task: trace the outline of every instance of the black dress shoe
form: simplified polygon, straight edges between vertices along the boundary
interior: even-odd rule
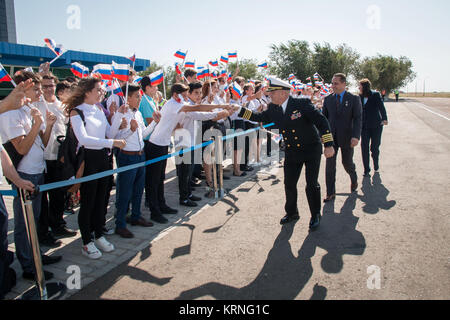
[[[39,241],[40,245],[46,246],[52,248],[56,248],[60,246],[62,244],[61,240],[59,240],[55,239],[51,232],[48,232],[47,234],[39,238]]]
[[[184,200],[180,201],[180,205],[188,207],[197,207],[198,205],[197,203],[193,201],[188,199],[189,200]]]
[[[168,223],[168,219],[167,219],[163,216],[160,214],[152,214],[151,216],[151,220],[155,221],[156,222],[161,224],[165,224]]]
[[[77,235],[77,231],[71,230],[64,226],[61,227],[54,230],[53,229],[53,234],[55,237],[62,238],[68,238],[73,237]]]
[[[254,168],[250,166],[246,165],[244,168],[244,171],[250,172],[254,170]]]
[[[327,203],[335,200],[336,199],[336,195],[334,194],[335,195],[328,196],[324,199],[324,203]]]
[[[167,206],[167,207],[160,208],[161,212],[161,213],[166,214],[177,214],[178,212],[178,210],[171,208]]]
[[[201,201],[202,199],[202,198],[192,195],[189,197],[189,200],[194,201]]]
[[[363,177],[368,178],[370,178],[370,172],[365,172],[363,176]]]
[[[320,215],[316,215],[316,216],[311,218],[310,223],[310,227],[309,225],[310,230],[316,230],[320,225],[321,216]]]
[[[49,265],[57,263],[61,261],[62,260],[62,256],[53,256],[41,255],[42,264],[45,265]]]
[[[287,215],[281,219],[280,224],[282,225],[299,220],[300,218],[300,216],[298,215]]]
[[[35,281],[36,279],[35,273],[33,272],[23,272],[23,278],[28,280]],[[44,269],[44,276],[45,280],[49,280],[53,278],[54,276],[52,272],[46,271]]]

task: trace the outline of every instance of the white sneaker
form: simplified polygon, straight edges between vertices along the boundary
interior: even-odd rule
[[[102,254],[97,248],[94,243],[95,242],[91,242],[87,245],[82,247],[82,254],[87,257],[91,259],[97,259],[101,258]]]
[[[95,244],[101,251],[106,252],[108,253],[113,251],[115,249],[114,245],[109,242],[104,238],[106,237],[102,237],[100,238],[95,240]]]

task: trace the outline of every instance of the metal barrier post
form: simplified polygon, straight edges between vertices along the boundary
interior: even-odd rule
[[[223,175],[223,143],[222,138],[218,139],[216,157],[219,168],[219,188],[218,192],[220,198],[224,198],[225,194]]]
[[[50,283],[46,285],[45,280],[44,272],[42,267],[42,263],[40,250],[32,204],[32,195],[27,191],[21,189],[17,191],[21,202],[27,234],[29,240],[35,266],[36,286],[24,293],[20,298],[24,300],[42,300],[55,299],[62,296],[66,290],[66,286],[60,283]]]
[[[217,199],[218,199],[218,190],[217,175],[216,164],[217,166],[215,152],[216,152],[215,143],[214,144],[215,139],[210,139],[213,140],[211,156],[211,160],[213,173],[213,180],[214,194],[214,198]]]

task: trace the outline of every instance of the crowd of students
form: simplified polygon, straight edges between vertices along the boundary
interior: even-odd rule
[[[238,117],[239,106],[245,106],[252,111],[261,112],[268,108],[271,99],[266,95],[264,82],[247,80],[234,74],[233,81],[243,89],[242,97],[229,88],[230,82],[226,76],[199,82],[195,69],[187,69],[170,90],[170,97],[166,101],[147,75],[137,84],[130,78],[129,83],[121,82],[123,95],[107,94],[102,79],[94,76],[81,79],[70,77],[60,82],[45,66],[40,74],[22,70],[13,75],[17,88],[2,102],[0,110],[0,136],[3,144],[0,148],[5,176],[11,181],[13,188],[33,191],[35,186],[62,180],[59,174],[61,162],[57,155],[61,144],[59,137],[65,137],[68,130],[72,130],[78,142],[77,152],[83,155],[78,169],[82,169],[82,175],[87,176],[112,169],[115,163],[117,167],[129,166],[168,155],[173,136],[175,152],[209,140],[213,131],[225,136],[228,129],[248,131],[261,125]],[[82,255],[91,259],[99,259],[105,253],[115,250],[114,244],[105,237],[114,233],[124,238],[133,238],[133,233],[127,228],[127,224],[145,228],[152,227],[154,222],[164,224],[169,222],[166,216],[179,213],[166,202],[164,188],[167,159],[118,174],[115,182],[112,176],[83,183],[70,189],[61,188],[42,193],[36,193],[32,201],[41,244],[54,247],[61,245],[59,238],[76,236],[77,232],[67,228],[63,213],[71,208],[74,198],[79,200],[78,224],[82,240]],[[181,154],[176,160],[179,191],[179,206],[195,207],[202,198],[192,193],[204,178],[207,191],[213,188],[214,169],[209,157],[211,152],[207,147],[202,151]],[[223,144],[224,151],[231,149],[233,164],[233,176],[240,177],[255,169],[251,166],[252,156],[255,164],[261,163],[261,144],[267,138],[267,156],[271,154],[271,135],[257,131],[256,136],[238,138]],[[19,197],[15,197],[13,205],[16,254],[23,270],[23,277],[32,281],[35,277],[34,265]],[[115,215],[115,229],[106,229],[106,215],[111,191],[115,183],[116,188]],[[2,256],[7,250],[6,228],[8,216],[2,199],[0,199]],[[321,109],[324,99],[314,87],[304,92],[295,93],[295,97],[308,97]],[[42,263],[47,265],[59,262],[63,257],[42,255]],[[145,206],[150,212],[150,221],[144,218],[140,207],[145,191]],[[0,264],[0,280],[7,267],[7,259],[2,257]],[[52,278],[52,273],[45,271],[46,280]],[[232,178],[225,174],[224,179]]]

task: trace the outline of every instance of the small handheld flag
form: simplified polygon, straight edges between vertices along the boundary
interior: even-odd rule
[[[55,53],[56,56],[60,56],[66,52],[66,51],[61,44],[57,45],[55,41],[53,39],[45,38],[44,40],[46,44],[51,51]]]
[[[313,77],[314,80],[319,80],[319,76],[321,76],[317,73],[315,73]]]
[[[142,82],[143,77],[136,77],[138,78],[134,79],[133,83],[138,84],[140,84],[141,80]]]
[[[213,67],[218,67],[218,61],[216,60],[214,61],[210,61],[209,64]]]
[[[156,86],[162,83],[164,79],[163,72],[163,70],[159,70],[149,75],[150,80],[151,82],[151,86]]]
[[[242,88],[235,82],[234,82],[232,87],[231,88],[231,92],[236,95],[236,96],[240,98],[242,95]]]
[[[180,68],[178,63],[175,63],[175,70],[178,75],[181,75],[182,73],[181,69]]]
[[[94,66],[93,69],[92,73],[95,74],[95,73],[100,75],[103,80],[111,80],[113,79],[112,75],[113,69],[112,71],[112,66],[108,64],[98,64]]]
[[[228,64],[229,60],[229,58],[222,56],[221,55],[220,62],[222,62],[226,64]]]
[[[75,62],[71,64],[71,70],[74,75],[80,78],[84,78],[89,76],[89,68],[88,68],[81,64],[76,62]]]
[[[294,74],[290,74],[288,80],[294,80],[295,79],[295,75]]]
[[[195,63],[193,62],[185,62],[185,63],[184,67],[187,68],[195,68]]]
[[[174,55],[174,56],[183,60],[186,58],[186,53],[184,53],[181,51],[177,51]]]
[[[237,58],[237,52],[231,52],[233,53],[228,53],[228,58]]]
[[[137,61],[136,60],[136,54],[135,54],[132,56],[127,58],[133,62]]]
[[[1,64],[0,65],[0,82],[11,82],[12,80],[12,78],[10,76]]]
[[[113,61],[112,63],[113,75],[112,73],[113,78],[115,78],[122,81],[128,81],[129,79],[129,65],[125,64],[118,64]]]
[[[264,69],[268,68],[268,66],[267,62],[265,62],[259,65],[258,66],[258,67],[262,68],[266,68]]]

